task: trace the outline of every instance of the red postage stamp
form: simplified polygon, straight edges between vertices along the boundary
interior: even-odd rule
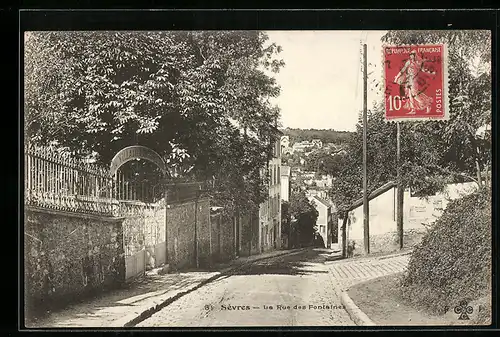
[[[385,82],[385,114],[386,120],[396,121],[405,120],[444,120],[448,118],[447,91],[447,63],[446,46],[442,44],[430,44],[428,45],[394,46],[384,46],[383,55]]]

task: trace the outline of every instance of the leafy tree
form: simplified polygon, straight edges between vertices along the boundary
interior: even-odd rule
[[[301,158],[302,154],[298,152],[294,152],[294,153],[287,154],[283,154],[281,158],[282,164],[283,165],[287,165],[293,167],[300,167],[304,166],[301,163]]]
[[[305,169],[309,171],[313,171],[317,172],[321,174],[327,174],[335,176],[339,173],[342,168],[341,166],[343,161],[342,155],[333,155],[329,151],[321,149],[313,152],[309,155],[305,167]]]
[[[402,185],[425,194],[432,194],[442,189],[446,183],[463,181],[465,177],[479,175],[481,167],[489,159],[491,144],[487,139],[477,139],[476,132],[479,127],[491,123],[491,75],[488,67],[477,67],[471,60],[484,62],[489,56],[489,43],[484,43],[485,39],[489,39],[489,33],[480,31],[454,31],[438,32],[392,31],[383,37],[383,41],[395,44],[447,43],[449,51],[449,82],[450,120],[445,122],[421,122],[401,123],[401,155]],[[368,189],[369,193],[386,182],[396,179],[397,170],[396,161],[396,124],[384,122],[383,104],[379,102],[368,115],[368,149],[367,157]],[[339,208],[345,208],[362,195],[362,125],[359,121],[355,134],[346,143],[347,155],[343,157],[344,161],[342,170],[335,181],[330,194]]]
[[[71,151],[76,156],[95,155],[97,161],[107,165],[115,153],[123,147],[136,144],[148,146],[163,156],[172,170],[185,174],[189,167],[191,177],[198,179],[215,179],[220,187],[216,194],[226,187],[244,187],[245,195],[256,204],[263,198],[259,193],[265,181],[260,178],[260,169],[264,167],[271,153],[272,144],[278,137],[277,122],[280,111],[269,103],[269,98],[278,96],[280,90],[273,77],[266,75],[265,69],[277,72],[284,62],[275,57],[282,50],[279,46],[267,43],[267,36],[261,32],[106,32],[30,32],[25,42],[25,120],[27,140],[40,144],[54,143]],[[241,129],[259,136],[258,140],[241,134]],[[231,200],[236,200],[237,191],[230,189]]]
[[[474,175],[475,170],[478,182],[482,180],[480,173],[491,151],[491,142],[482,142],[476,135],[477,130],[482,126],[491,123],[491,47],[490,43],[491,35],[490,31],[470,30],[460,31],[390,31],[383,37],[383,41],[398,44],[446,43],[448,49],[450,120],[438,128],[429,123],[425,124],[420,123],[415,127],[420,129],[424,128],[431,129],[433,133],[437,131],[441,134],[435,139],[443,138],[445,159],[448,164],[447,168],[456,173]]]
[[[306,246],[311,244],[316,230],[316,222],[318,217],[318,213],[315,207],[307,198],[304,191],[293,191],[290,197],[289,212],[294,227],[294,231],[298,238],[299,245]]]

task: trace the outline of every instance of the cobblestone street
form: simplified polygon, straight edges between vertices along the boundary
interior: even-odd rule
[[[344,290],[356,284],[372,279],[391,274],[402,272],[406,267],[408,263],[410,254],[402,255],[378,257],[374,257],[354,259],[353,260],[349,259],[341,261],[331,262],[327,262],[328,267],[338,288]]]
[[[263,260],[244,267],[228,276],[219,279],[181,298],[137,325],[137,327],[196,327],[219,326],[349,326],[354,324],[342,306],[329,270],[324,263],[329,256],[324,251],[316,249],[299,254]]]

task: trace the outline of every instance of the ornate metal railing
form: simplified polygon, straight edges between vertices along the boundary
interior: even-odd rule
[[[206,196],[208,183],[202,182],[164,182],[153,184],[145,182],[139,182],[132,180],[121,172],[112,177],[109,173],[109,169],[84,160],[71,157],[68,153],[61,152],[56,149],[30,145],[25,147],[24,157],[25,161],[24,172],[24,205],[64,211],[93,214],[126,216],[141,213],[147,209],[152,209],[165,202],[163,196],[166,189],[168,191],[167,200],[169,204],[186,202]]]
[[[25,205],[65,211],[112,215],[116,211],[118,202],[112,198],[113,188],[113,180],[105,169],[94,164],[73,158],[67,153],[57,151],[56,149],[46,148],[30,145],[25,147],[24,157],[25,161],[24,170],[24,199]]]

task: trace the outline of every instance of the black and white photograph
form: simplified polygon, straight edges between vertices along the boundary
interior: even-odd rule
[[[22,36],[24,95],[24,222],[21,226],[24,326],[29,329],[72,328],[350,327],[363,326],[489,326],[492,322],[492,31],[452,29],[444,30],[30,30]]]

